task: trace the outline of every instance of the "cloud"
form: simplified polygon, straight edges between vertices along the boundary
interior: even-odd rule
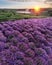
[[[37,4],[39,5],[35,4],[37,5],[32,4],[28,3],[30,4],[25,5],[27,4],[23,5],[16,5],[18,4],[15,5],[11,4],[13,5],[9,5],[0,7],[1,8],[13,9],[18,9],[29,8],[35,8],[37,6],[41,7],[46,8],[49,6],[45,4]]]
[[[7,0],[10,1],[21,2],[41,2],[45,0]]]
[[[52,6],[52,0],[46,0],[45,3],[50,4],[48,5]]]
[[[52,3],[52,0],[46,0],[46,2],[51,3]]]
[[[50,6],[44,3],[45,0],[31,0],[32,2],[26,2],[28,3],[24,2],[16,2],[16,0],[3,0],[5,1],[2,0],[0,0],[0,4],[0,8],[34,8],[35,6],[44,7],[48,7]],[[1,4],[1,1],[3,2]],[[28,1],[29,0],[27,0],[27,1]],[[35,2],[33,2],[33,1],[34,1]]]
[[[33,1],[31,0],[8,0],[11,1]]]
[[[45,1],[52,2],[52,0],[47,0]]]

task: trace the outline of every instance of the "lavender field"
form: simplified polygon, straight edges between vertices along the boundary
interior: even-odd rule
[[[36,19],[35,18],[31,19],[24,19],[12,21],[0,22],[0,65],[52,65],[52,17],[48,18],[50,17],[46,18],[42,18]]]

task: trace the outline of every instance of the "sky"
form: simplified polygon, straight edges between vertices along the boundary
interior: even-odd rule
[[[52,0],[0,0],[0,8],[16,8],[14,9],[18,8],[16,9],[23,8],[33,8],[37,6],[38,7],[51,7],[52,3]]]

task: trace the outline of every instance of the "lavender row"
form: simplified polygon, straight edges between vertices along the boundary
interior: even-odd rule
[[[52,18],[45,18],[41,19],[26,19],[25,21],[25,19],[13,21],[1,22],[0,25],[0,65],[52,65]]]

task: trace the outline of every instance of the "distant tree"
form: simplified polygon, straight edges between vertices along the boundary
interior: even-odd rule
[[[52,9],[49,9],[48,12],[49,15],[52,16]]]

